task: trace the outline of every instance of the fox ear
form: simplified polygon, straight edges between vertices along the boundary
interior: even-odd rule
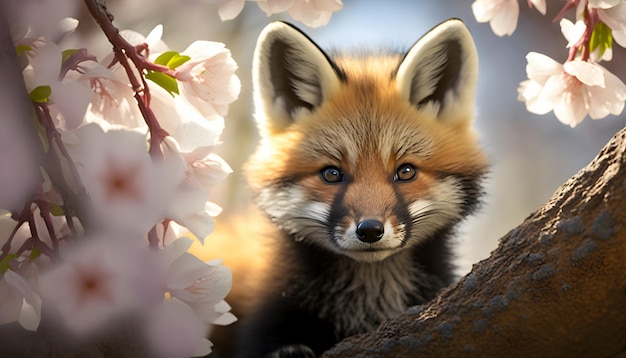
[[[478,70],[478,60],[475,46],[469,31],[462,21],[457,19],[450,19],[436,26],[415,43],[402,60],[396,72],[396,85],[398,92],[420,110],[432,111],[440,121],[449,122],[460,121],[471,122],[473,117],[473,106],[475,95]]]
[[[265,27],[258,39],[253,60],[253,83],[255,90],[255,102],[257,114],[257,121],[262,131],[280,131],[291,124],[304,114],[312,112],[327,98],[339,88],[340,82],[346,78],[328,56],[310,39],[295,27],[283,22],[274,22]]]

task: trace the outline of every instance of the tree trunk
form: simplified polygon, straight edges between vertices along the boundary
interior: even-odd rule
[[[613,137],[592,162],[560,187],[549,201],[517,227],[504,236],[489,258],[474,265],[470,273],[454,285],[442,291],[437,298],[425,305],[412,308],[406,313],[381,325],[376,331],[346,339],[326,353],[324,357],[388,356],[453,357],[610,357],[626,355],[626,232],[624,226],[626,220],[626,127]]]

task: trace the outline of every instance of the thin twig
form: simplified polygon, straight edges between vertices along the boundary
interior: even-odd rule
[[[168,134],[160,125],[151,109],[149,108],[150,96],[149,88],[143,76],[144,72],[149,70],[158,71],[173,76],[175,72],[165,66],[158,65],[149,61],[140,53],[147,48],[145,44],[134,46],[120,36],[119,31],[112,23],[112,19],[102,4],[95,0],[85,0],[86,6],[103,31],[109,42],[113,45],[113,49],[116,59],[125,70],[135,94],[135,98],[150,132],[150,155],[154,158],[162,158],[163,154],[159,145]],[[135,73],[128,60],[129,58],[139,72],[141,77],[141,81],[137,79]]]

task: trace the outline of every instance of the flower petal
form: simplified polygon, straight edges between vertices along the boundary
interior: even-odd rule
[[[559,74],[563,72],[563,67],[562,65],[546,55],[535,52],[531,52],[526,55],[527,62],[526,71],[529,79],[533,80],[542,85],[547,81],[549,77]]]
[[[221,3],[218,8],[218,13],[221,20],[224,21],[231,20],[235,18],[240,14],[243,9],[245,4],[245,0],[233,0],[231,1],[226,1]]]
[[[519,13],[519,4],[515,1],[511,1],[506,3],[506,8],[499,11],[493,18],[490,22],[490,26],[492,30],[496,35],[501,37],[505,35],[510,36],[515,30],[517,25]]]
[[[602,70],[598,65],[586,61],[576,60],[566,62],[563,66],[564,70],[571,75],[574,76],[579,80],[586,85],[591,86],[598,86],[603,88],[605,87],[604,74]]]

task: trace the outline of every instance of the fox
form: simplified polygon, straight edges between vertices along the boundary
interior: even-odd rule
[[[273,256],[265,265],[266,272],[257,292],[245,292],[255,303],[239,321],[236,357],[317,357],[346,337],[374,330],[380,324],[434,298],[439,291],[454,281],[453,239],[458,223],[477,210],[481,202],[488,161],[473,125],[478,69],[477,51],[468,29],[460,19],[449,19],[436,26],[420,38],[406,53],[367,51],[328,54],[299,29],[286,22],[271,22],[260,33],[253,56],[253,90],[256,122],[260,135],[260,145],[244,166],[248,186],[256,204],[271,225],[264,235],[270,237]]]

